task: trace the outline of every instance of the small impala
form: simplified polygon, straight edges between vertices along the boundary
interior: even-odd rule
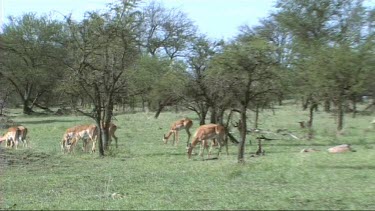
[[[88,139],[93,143],[92,150],[90,151],[95,152],[95,146],[97,138],[97,128],[95,124],[92,124],[88,125],[80,125],[70,128],[67,129],[63,136],[63,138],[61,142],[61,148],[65,154],[66,151],[71,152],[77,144],[77,142],[81,139],[83,140]],[[87,144],[84,143],[84,151],[87,151]]]
[[[176,141],[176,146],[178,145],[179,137],[178,132],[181,130],[185,129],[186,133],[187,131],[188,137],[187,143],[188,145],[191,135],[191,134],[189,130],[192,126],[193,124],[192,120],[188,118],[184,118],[173,123],[167,135],[164,134],[163,136],[163,140],[164,144],[167,144],[168,140],[173,133],[173,140],[172,145],[174,145]]]
[[[188,157],[190,160],[192,153],[193,149],[195,148],[197,144],[201,143],[200,152],[200,154],[203,160],[203,158],[204,150],[209,147],[208,141],[211,139],[216,139],[217,145],[218,143],[219,148],[218,157],[221,150],[222,144],[224,140],[225,133],[225,129],[223,126],[216,124],[207,124],[199,127],[195,133],[194,137],[192,141],[188,146],[187,149]],[[210,156],[211,150],[214,145],[214,140],[212,140],[211,145],[209,152],[208,157]]]
[[[20,139],[20,134],[21,132],[19,128],[17,127],[10,127],[6,133],[1,137],[0,138],[0,143],[4,142],[5,140],[7,148],[8,147],[12,147],[13,148],[15,146],[17,150],[18,143]]]

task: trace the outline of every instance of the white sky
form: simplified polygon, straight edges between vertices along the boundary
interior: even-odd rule
[[[274,5],[275,0],[159,0],[166,8],[177,8],[188,14],[186,15],[198,25],[200,32],[207,34],[211,38],[217,39],[224,38],[224,39],[231,38],[237,34],[239,26],[245,24],[252,26],[258,24],[258,20],[267,16]],[[107,4],[116,0],[0,0],[0,24],[2,25],[9,15],[18,17],[27,12],[34,12],[40,15],[53,13],[58,18],[63,17],[56,12],[66,15],[69,13],[73,14],[74,19],[79,20],[85,11],[100,10],[105,9]],[[143,0],[148,3],[151,0]]]
[[[226,39],[234,37],[238,32],[238,27],[245,24],[253,26],[259,24],[259,19],[267,17],[274,8],[275,0],[160,0],[166,8],[177,8],[188,14],[188,17],[194,21],[198,25],[200,32],[207,34],[211,38],[218,39],[222,38]],[[107,4],[117,0],[0,0],[0,25],[2,25],[9,15],[18,17],[27,12],[34,12],[38,14],[49,14],[52,12],[59,12],[65,15],[69,13],[73,14],[74,19],[79,20],[85,11],[100,10],[105,9]],[[365,0],[365,5],[375,6],[375,0]],[[148,2],[151,0],[142,0]],[[63,15],[56,16],[58,18]]]

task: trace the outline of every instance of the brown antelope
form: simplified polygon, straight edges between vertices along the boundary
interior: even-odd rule
[[[21,141],[22,142],[24,147],[26,146],[27,148],[28,144],[28,141],[26,137],[28,132],[28,129],[26,127],[22,126],[18,126],[19,131],[20,129],[19,141]]]
[[[6,133],[1,137],[0,138],[0,143],[4,141],[6,142],[6,146],[8,147],[12,147],[12,149],[15,145],[16,149],[17,149],[19,138],[20,140],[20,129],[17,127],[10,127]]]
[[[187,149],[188,157],[190,160],[192,152],[192,151],[196,146],[197,144],[201,143],[200,152],[201,153],[199,153],[203,160],[204,149],[208,148],[208,141],[211,139],[216,139],[217,145],[218,143],[219,148],[218,157],[221,150],[221,146],[224,140],[225,133],[225,129],[223,126],[216,124],[207,124],[199,127],[195,133],[194,137],[192,141],[188,146]],[[211,147],[209,152],[208,157],[210,156],[210,152],[214,144],[215,143],[211,143]]]
[[[95,152],[95,146],[97,138],[97,128],[95,124],[91,124],[89,125],[80,125],[70,128],[67,129],[63,136],[63,138],[61,142],[61,148],[65,154],[66,151],[71,152],[77,144],[77,142],[81,139],[82,139],[84,143],[83,150],[87,152],[87,144],[85,144],[85,139],[88,139],[93,143],[91,152]]]
[[[112,139],[112,138],[115,139],[115,143],[117,149],[118,147],[118,138],[115,134],[116,130],[117,130],[117,126],[115,124],[111,123],[110,122],[108,130],[109,134],[109,145],[111,145]],[[88,141],[84,141],[84,149],[88,143],[86,142]],[[96,132],[96,136],[97,136],[99,131],[97,129]]]
[[[181,130],[185,129],[188,135],[188,138],[187,143],[188,145],[191,135],[191,134],[189,130],[192,126],[193,124],[192,120],[188,118],[184,118],[173,123],[167,135],[164,134],[163,136],[163,140],[164,144],[167,144],[169,138],[173,133],[173,140],[172,145],[174,145],[176,141],[176,146],[178,145],[179,137],[178,132]]]
[[[113,137],[115,140],[115,145],[117,149],[118,147],[118,139],[115,135],[116,129],[117,131],[117,126],[115,124],[111,123],[110,124],[108,129],[109,135],[109,145],[111,145],[112,139]]]

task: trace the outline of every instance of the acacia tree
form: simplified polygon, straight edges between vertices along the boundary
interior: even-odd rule
[[[191,72],[190,76],[189,83],[186,94],[189,102],[186,102],[188,109],[194,111],[199,116],[200,120],[200,125],[205,124],[205,119],[210,108],[211,110],[211,123],[216,123],[218,118],[216,117],[218,116],[217,111],[222,98],[223,98],[220,94],[220,89],[216,89],[213,87],[211,87],[212,84],[208,78],[206,72],[209,66],[209,62],[214,55],[220,51],[220,48],[223,44],[222,40],[218,42],[214,41],[210,41],[206,36],[202,35],[194,40],[191,45],[189,53],[187,57],[187,63]]]
[[[156,108],[155,118],[158,118],[163,109],[167,106],[171,106],[176,105],[184,99],[185,90],[187,89],[187,74],[185,70],[186,66],[181,62],[175,62],[177,63],[172,63],[168,66],[166,68],[167,71],[161,76],[159,80],[155,82],[153,88],[150,93],[151,104],[153,108]]]
[[[197,28],[193,23],[193,21],[189,19],[185,13],[175,8],[167,9],[160,3],[155,1],[151,1],[150,4],[144,7],[142,13],[142,25],[138,35],[141,41],[141,45],[146,52],[153,56],[167,57],[171,60],[175,60],[177,58],[185,57],[185,54],[190,42],[195,36]]]
[[[127,71],[131,68],[139,54],[136,37],[134,33],[138,27],[137,14],[134,10],[135,1],[122,1],[118,4],[111,5],[108,12],[101,14],[97,12],[87,12],[85,18],[79,23],[74,22],[70,17],[66,17],[70,38],[66,45],[70,51],[69,59],[66,63],[70,71],[71,75],[69,78],[73,88],[80,88],[71,91],[88,96],[94,106],[91,112],[76,109],[80,112],[94,119],[99,129],[99,154],[104,157],[104,152],[108,147],[108,128],[113,115],[114,101],[115,97],[121,95],[127,87],[126,75]]]
[[[143,111],[153,103],[153,99],[150,95],[157,84],[161,81],[163,77],[170,69],[171,65],[171,61],[168,59],[164,59],[156,57],[151,56],[147,54],[143,54],[134,66],[134,67],[128,75],[129,87],[128,92],[127,92],[130,97],[134,98],[138,97],[141,100]]]
[[[277,6],[280,10],[274,15],[280,26],[291,32],[292,38],[294,43],[293,50],[295,56],[291,66],[300,73],[296,75],[300,83],[301,91],[305,98],[310,100],[310,127],[312,123],[312,112],[314,107],[321,102],[331,101],[337,106],[337,132],[343,129],[344,106],[352,96],[358,96],[365,89],[363,81],[369,73],[369,58],[373,57],[373,38],[374,34],[371,23],[374,12],[363,7],[363,1],[359,0],[354,1],[340,0],[331,1],[331,0],[294,0],[289,2],[279,1]]]
[[[0,73],[14,88],[19,97],[22,102],[24,115],[33,113],[33,106],[38,106],[48,110],[48,108],[40,104],[42,97],[52,91],[56,85],[55,81],[61,80],[63,71],[61,63],[65,50],[61,44],[63,35],[62,30],[63,24],[55,20],[52,20],[45,16],[39,17],[32,13],[28,13],[18,18],[13,17],[9,17],[9,24],[4,24],[3,31],[1,38],[2,45],[0,46],[1,54],[1,58],[0,63],[2,67]],[[48,98],[44,98],[45,105]]]
[[[236,107],[240,112],[241,125],[240,126],[241,139],[239,144],[238,153],[238,162],[241,163],[245,161],[244,156],[247,127],[247,112],[252,106],[264,96],[275,93],[277,89],[274,82],[277,78],[277,75],[274,70],[275,59],[272,55],[274,50],[273,46],[266,41],[258,37],[254,37],[244,42],[237,41],[225,47],[222,53],[214,57],[214,67],[210,69],[210,75],[222,83],[222,87],[225,91],[230,93],[233,97],[231,98],[232,102],[236,102]]]

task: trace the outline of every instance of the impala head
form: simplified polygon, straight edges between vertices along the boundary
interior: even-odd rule
[[[163,140],[164,144],[167,144],[168,139],[167,138],[165,134],[163,134]]]
[[[186,148],[186,149],[188,156],[189,160],[191,157],[191,156],[193,148],[191,143],[189,143]]]

